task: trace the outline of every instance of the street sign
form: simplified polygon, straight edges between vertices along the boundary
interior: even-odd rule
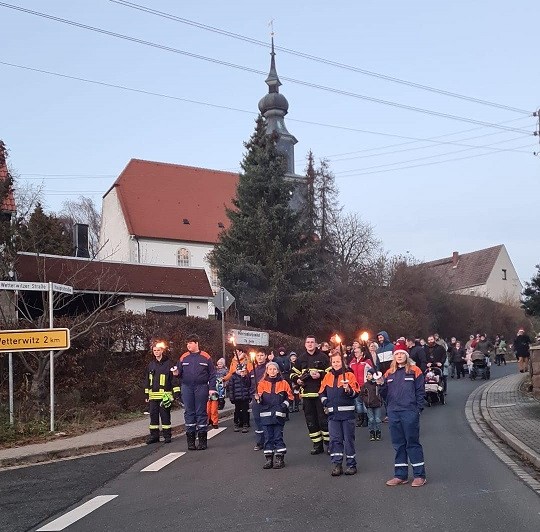
[[[228,332],[230,336],[234,336],[236,344],[239,345],[246,345],[269,346],[269,334],[266,332],[232,329]]]
[[[71,286],[61,284],[53,283],[52,284],[53,291],[72,295],[73,293],[73,287]]]
[[[7,281],[0,281],[0,290],[25,291],[48,291],[49,288],[48,283],[40,282],[29,282]]]
[[[243,319],[244,321],[249,322],[250,320],[250,316],[247,316],[247,315],[243,317]]]
[[[70,347],[70,331],[66,328],[50,329],[6,330],[0,331],[0,352],[42,351],[51,351],[67,349]]]
[[[215,307],[221,310],[222,308],[222,302],[221,298],[223,293],[223,306],[225,311],[232,305],[236,298],[226,290],[223,286],[213,299],[213,303]]]

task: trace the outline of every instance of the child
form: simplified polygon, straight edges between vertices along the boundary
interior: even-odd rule
[[[265,375],[265,370],[267,359],[267,355],[264,349],[260,348],[258,352],[255,355],[254,367],[250,374],[251,383],[250,386],[250,392],[251,398],[254,399],[257,392],[258,383],[264,379]],[[256,400],[252,400],[251,407],[255,428],[255,442],[254,451],[259,451],[264,449],[264,431],[260,415],[260,404]]]
[[[222,378],[227,372],[225,365],[225,361],[222,357],[217,363],[218,365],[216,371],[216,392],[210,396],[207,402],[207,413],[210,425],[216,430],[219,426],[219,416],[218,411],[220,408],[220,401],[223,401],[221,408],[224,408],[224,388]]]
[[[328,426],[330,438],[329,449],[332,462],[334,466],[331,472],[331,476],[349,475],[353,475],[357,473],[355,454],[355,398],[358,394],[359,388],[356,378],[353,372],[343,367],[343,359],[338,347],[330,353],[331,370],[325,374],[320,386],[319,395],[324,407],[328,414]],[[343,471],[342,463],[344,450],[345,452],[347,468]]]
[[[362,398],[367,411],[368,425],[370,436],[370,441],[381,441],[381,427],[382,401],[379,395],[378,388],[375,381],[377,377],[383,376],[373,368],[367,370],[366,381],[360,390],[360,395]]]
[[[222,410],[225,405],[225,393],[226,391],[223,379],[228,372],[226,367],[225,358],[221,358],[217,361],[216,374],[216,384],[218,395],[218,410]]]
[[[260,407],[260,417],[264,432],[264,447],[265,463],[262,469],[280,469],[285,466],[284,459],[286,452],[286,446],[283,437],[283,431],[289,405],[293,398],[290,386],[280,374],[277,362],[267,362],[264,378],[258,383],[257,392],[254,396]]]
[[[249,429],[249,412],[250,390],[251,379],[248,370],[246,354],[242,351],[239,358],[240,362],[236,366],[234,372],[230,377],[228,386],[230,402],[235,405],[234,418],[234,432],[248,433]]]
[[[295,351],[291,351],[289,358],[290,362],[291,373],[285,376],[286,380],[290,384],[294,398],[294,400],[289,409],[290,412],[299,412],[299,408],[301,400],[300,399],[300,389],[298,385],[292,380],[290,376],[292,373],[295,364],[297,359],[297,355]]]

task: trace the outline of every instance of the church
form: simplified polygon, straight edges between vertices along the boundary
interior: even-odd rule
[[[220,286],[217,274],[210,266],[207,256],[217,242],[221,232],[230,227],[225,208],[231,208],[236,192],[239,176],[235,173],[161,162],[132,159],[103,197],[99,260],[135,264],[155,265],[205,270],[213,292],[216,293]],[[277,148],[286,157],[287,167],[286,178],[294,182],[295,186],[291,199],[291,208],[300,209],[305,195],[305,178],[294,173],[294,149],[297,139],[287,130],[285,119],[289,105],[284,95],[279,92],[280,82],[276,68],[274,43],[272,38],[270,70],[266,82],[269,92],[259,101],[259,110],[265,121],[268,134],[278,134]],[[213,306],[209,303],[209,314],[213,314]]]

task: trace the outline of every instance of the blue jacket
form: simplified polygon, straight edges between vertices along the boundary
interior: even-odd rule
[[[394,346],[389,337],[388,333],[385,331],[381,331],[376,335],[378,336],[380,335],[384,337],[384,341],[382,345],[378,348],[376,352],[378,357],[378,370],[384,373],[388,370],[393,360],[393,350]]]
[[[359,386],[353,372],[349,370],[346,371],[344,376],[341,369],[337,370],[331,369],[325,376],[321,384],[319,392],[320,398],[324,407],[328,409],[328,416],[330,420],[342,421],[355,418],[355,399],[358,395],[359,391]],[[347,380],[350,388],[347,394],[343,387],[343,382],[344,378]]]
[[[257,386],[259,382],[261,382],[264,378],[266,369],[265,365],[256,365],[254,369],[250,373],[251,384],[250,385],[250,393],[251,399],[257,390]],[[256,375],[256,380],[255,378]]]
[[[186,352],[181,356],[178,363],[179,377],[181,384],[190,386],[203,385],[208,385],[210,390],[216,390],[216,371],[212,359],[208,353],[203,351],[195,353]]]
[[[251,397],[250,392],[250,388],[251,380],[249,374],[243,377],[237,373],[234,373],[231,377],[228,383],[228,388],[229,398],[231,402],[245,400],[249,400]]]
[[[421,370],[416,366],[411,366],[410,370],[406,374],[405,367],[399,368],[393,373],[386,371],[384,384],[379,387],[379,394],[386,402],[388,412],[395,411],[414,411],[419,412],[423,410],[424,406],[424,396],[425,392],[424,385],[424,376]]]
[[[283,425],[286,421],[289,404],[293,399],[293,395],[290,387],[286,380],[281,375],[277,375],[274,379],[267,376],[258,383],[257,391],[260,398],[260,419],[261,425]]]

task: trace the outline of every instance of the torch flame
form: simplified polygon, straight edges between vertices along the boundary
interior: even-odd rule
[[[236,342],[234,334],[231,334],[229,338],[229,343],[235,347],[236,346]]]
[[[369,333],[366,331],[365,331],[361,333],[360,338],[363,342],[367,342],[369,339]]]
[[[255,351],[250,351],[249,355],[252,363],[256,362],[255,361],[256,355]]]
[[[335,334],[334,337],[334,341],[339,344],[343,343],[342,342],[342,341],[339,335],[337,334]]]

